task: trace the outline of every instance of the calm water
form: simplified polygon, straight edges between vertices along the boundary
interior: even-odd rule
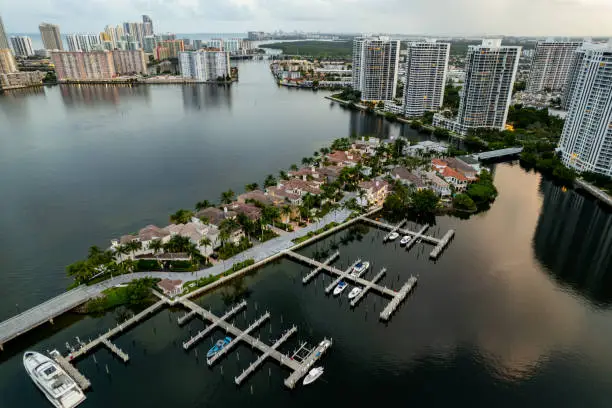
[[[243,345],[212,369],[182,349],[181,342],[205,325],[198,320],[180,329],[174,320],[184,311],[166,309],[114,341],[132,357],[126,367],[102,349],[78,363],[78,368],[93,381],[85,407],[146,407],[283,406],[394,404],[421,406],[538,407],[608,407],[612,382],[612,326],[610,278],[612,271],[612,217],[593,201],[559,187],[515,165],[505,164],[495,167],[495,181],[501,194],[489,212],[463,220],[441,216],[431,231],[439,236],[454,227],[457,237],[437,263],[427,259],[431,246],[419,243],[408,254],[396,244],[382,245],[382,232],[365,225],[344,231],[302,251],[310,256],[340,249],[342,266],[359,257],[370,260],[375,270],[385,266],[389,271],[382,283],[396,288],[412,274],[419,275],[419,285],[386,326],[377,316],[385,302],[372,293],[353,311],[345,298],[326,297],[322,291],[331,278],[321,275],[317,281],[303,287],[300,277],[309,269],[285,259],[197,301],[219,313],[237,299],[249,298],[247,313],[236,318],[236,325],[243,327],[267,309],[273,317],[260,331],[261,338],[278,337],[280,331],[296,323],[299,334],[282,349],[288,351],[301,339],[317,342],[325,336],[333,337],[334,345],[323,361],[326,371],[322,379],[310,387],[287,391],[281,383],[289,373],[270,361],[238,389],[232,379],[256,357]],[[203,198],[215,198],[228,187],[236,188],[299,160],[328,140],[356,132],[383,135],[408,134],[406,129],[331,106],[317,94],[279,89],[272,85],[264,64],[243,64],[240,84],[227,91],[222,88],[161,87],[145,88],[51,88],[42,93],[0,97],[3,130],[0,164],[2,247],[0,312],[8,317],[17,303],[30,304],[61,291],[69,281],[63,276],[64,264],[79,257],[93,242],[102,245],[112,236],[150,222],[164,223],[168,213]],[[64,342],[91,337],[123,318],[121,310],[99,318],[66,315],[52,328],[35,331],[12,343],[0,357],[0,407],[49,406],[20,367],[23,349],[64,349]],[[210,346],[208,338],[197,347],[201,357]]]

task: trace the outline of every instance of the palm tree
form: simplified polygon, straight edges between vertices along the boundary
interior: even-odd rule
[[[224,204],[228,204],[232,202],[235,196],[235,194],[231,189],[227,191],[226,191],[221,194],[221,202]]]
[[[266,187],[270,187],[275,185],[277,182],[276,180],[272,174],[269,174],[266,178],[264,182],[264,186]]]
[[[292,164],[290,167],[291,172],[292,171],[296,171],[298,170],[298,166],[296,164]]]
[[[183,209],[179,209],[175,214],[170,215],[170,220],[172,223],[179,224],[184,224],[189,222],[193,216],[194,215],[192,211],[187,210]]]
[[[128,255],[130,252],[130,250],[128,246],[126,245],[119,245],[116,249],[116,254],[118,254],[120,259],[123,255]]]
[[[152,250],[154,255],[156,256],[158,252],[162,251],[163,245],[160,239],[154,239],[149,245],[149,249],[151,249]]]
[[[205,251],[207,247],[212,246],[212,244],[211,240],[207,237],[205,235],[200,241],[200,245],[204,247]]]
[[[312,160],[310,158],[306,157],[304,157],[303,159],[302,157],[301,163],[304,165],[308,165],[312,163]]]
[[[285,205],[281,207],[280,213],[281,215],[285,215],[290,217],[292,210],[290,206],[289,205]]]
[[[120,266],[120,271],[123,273],[131,273],[134,271],[136,264],[132,259],[127,259],[121,263]]]
[[[210,201],[206,200],[203,200],[196,203],[195,208],[198,211],[212,206],[212,204]]]
[[[288,178],[289,178],[287,174],[284,170],[280,170],[279,173],[279,175],[280,179],[284,180],[288,180]]]
[[[253,191],[258,189],[259,187],[258,183],[254,182],[255,183],[250,183],[246,185],[245,186],[245,190],[248,192]]]
[[[223,229],[225,230],[221,230],[219,234],[219,238],[223,246],[226,244],[230,237],[230,233],[227,230]]]

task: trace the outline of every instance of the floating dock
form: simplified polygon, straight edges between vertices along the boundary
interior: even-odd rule
[[[384,242],[388,241],[391,235],[392,234],[398,231],[407,221],[407,219],[405,219],[401,221],[395,226],[391,226],[390,232],[383,238],[383,242]]]
[[[339,273],[337,278],[329,285],[325,288],[325,293],[328,294],[342,281],[348,276],[356,265],[361,262],[361,259],[359,259],[356,261],[344,271]],[[324,268],[320,267],[317,269],[321,270]]]
[[[383,268],[368,284],[363,287],[361,292],[354,298],[352,300],[350,303],[351,307],[355,307],[358,303],[366,294],[372,287],[374,285],[383,277],[386,272],[386,268]]]
[[[322,270],[323,269],[319,267],[312,271],[302,279],[303,283],[306,284]],[[338,250],[335,253],[323,262],[324,265],[328,265],[334,261],[338,258],[340,254]]]
[[[194,344],[209,334],[214,328],[218,327],[220,322],[225,321],[238,312],[247,305],[247,301],[243,301],[235,306],[233,308],[220,318],[219,318],[210,325],[203,330],[199,332],[188,340],[183,343],[183,348],[186,350]],[[199,310],[198,308],[195,308],[196,304],[194,303],[195,306],[190,305],[186,307],[192,308],[191,312],[187,314],[193,313],[194,316],[198,314]],[[208,312],[207,316],[201,316],[205,319],[213,313]],[[186,302],[192,302],[185,299]],[[181,324],[179,320],[179,325]]]
[[[231,351],[236,344],[241,341],[262,352],[262,355],[245,370],[242,374],[235,378],[235,382],[238,384],[242,383],[246,378],[256,370],[266,358],[270,357],[276,359],[283,366],[287,367],[292,370],[292,374],[285,380],[285,385],[290,388],[294,388],[295,384],[306,374],[312,365],[323,353],[332,344],[330,340],[324,340],[320,344],[308,357],[300,362],[278,351],[277,348],[293,334],[298,330],[295,326],[287,332],[271,346],[270,346],[249,334],[271,317],[268,311],[246,329],[242,330],[225,320],[225,316],[235,313],[238,306],[243,307],[244,302],[233,308],[221,318],[217,316],[191,301],[182,297],[178,302],[206,320],[212,322],[211,326],[218,327],[233,335],[234,339],[219,352],[206,361],[211,365]],[[325,344],[324,350],[321,349],[323,344]]]
[[[59,351],[55,350],[50,352],[50,355],[78,385],[83,391],[91,387],[91,382],[74,367],[67,359],[63,357]]]
[[[416,277],[412,276],[404,285],[398,292],[398,296],[394,297],[380,314],[380,320],[388,321],[397,308],[400,304],[412,290],[415,285],[417,281]]]

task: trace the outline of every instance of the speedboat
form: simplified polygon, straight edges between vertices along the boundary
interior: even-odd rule
[[[400,245],[406,245],[410,242],[411,238],[409,235],[405,235],[400,241]]]
[[[232,338],[228,336],[223,339],[218,340],[213,347],[209,350],[207,354],[207,358],[211,358],[219,352],[232,341]]]
[[[323,367],[316,367],[312,369],[311,369],[308,374],[304,379],[303,381],[303,385],[307,385],[312,383],[313,382],[322,375],[324,371]]]
[[[338,295],[345,290],[348,286],[348,285],[346,282],[342,281],[341,280],[335,288],[333,292],[334,295]]]
[[[348,296],[349,299],[353,299],[354,298],[360,294],[362,290],[360,287],[356,287],[352,289]]]
[[[367,262],[360,262],[356,264],[353,268],[353,272],[350,274],[355,277],[360,275],[364,273],[369,267],[370,263],[366,261]]]
[[[392,232],[388,237],[387,239],[390,241],[392,241],[398,238],[399,237],[399,233],[395,232]]]
[[[51,403],[58,408],[74,408],[86,399],[83,392],[73,379],[54,361],[40,353],[31,351],[26,351],[23,356],[23,363],[26,370],[33,381]]]

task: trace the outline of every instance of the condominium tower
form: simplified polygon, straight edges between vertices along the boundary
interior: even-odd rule
[[[450,49],[450,43],[440,43],[433,41],[426,42],[414,42],[408,44],[407,57],[405,69],[406,75],[406,82],[404,92],[404,115],[408,117],[419,117],[428,111],[436,111],[442,106]]]
[[[44,48],[51,50],[63,50],[63,46],[60,31],[59,26],[57,25],[46,23],[40,23],[39,28]]]
[[[567,42],[555,41],[549,40],[537,43],[525,91],[534,93],[546,90],[555,92],[560,92],[565,90],[574,56],[574,51],[582,44],[579,42]]]
[[[464,85],[460,92],[460,103],[457,117],[450,120],[439,114],[434,115],[434,126],[439,126],[464,135],[471,129],[479,128],[504,130],[519,62],[521,47],[515,46],[501,46],[501,39],[485,39],[480,46],[469,46],[466,59],[466,71]]]
[[[353,42],[353,89],[361,92],[361,99],[368,101],[381,101],[392,100],[395,98],[398,75],[400,44],[399,40],[392,40],[388,37],[379,36],[381,37],[365,37],[355,38]]]
[[[32,44],[31,38],[26,36],[14,36],[10,38],[13,49],[16,56],[20,56],[27,57],[34,55],[34,52]]]
[[[194,51],[190,52],[181,52],[179,56],[180,71],[183,77],[194,79],[200,81],[215,81],[221,78],[225,78],[230,75],[230,65],[229,52],[223,51]]]
[[[562,134],[559,147],[563,163],[567,166],[581,172],[586,171],[612,176],[612,40],[607,44],[584,44],[577,54],[576,73],[575,80],[568,104],[569,108]]]
[[[153,24],[153,22],[151,18],[147,15],[142,15],[143,25],[143,36],[149,36],[154,35]]]
[[[8,74],[18,72],[18,69],[13,55],[10,49],[6,48],[0,50],[0,74]]]
[[[116,74],[121,75],[146,74],[147,72],[145,57],[143,50],[115,50],[111,52],[113,59]]]
[[[7,40],[6,34],[2,20],[1,15],[0,18],[0,49],[8,49],[9,47],[8,38]]]
[[[107,51],[83,52],[58,51],[52,53],[51,58],[55,67],[58,80],[62,81],[71,80],[76,81],[99,80],[104,80],[113,78],[116,73],[113,58],[111,53]]]
[[[89,33],[83,33],[79,34],[74,34],[66,35],[66,39],[67,45],[69,51],[81,51],[88,52],[96,50],[100,50],[101,46],[100,36],[95,34]]]

